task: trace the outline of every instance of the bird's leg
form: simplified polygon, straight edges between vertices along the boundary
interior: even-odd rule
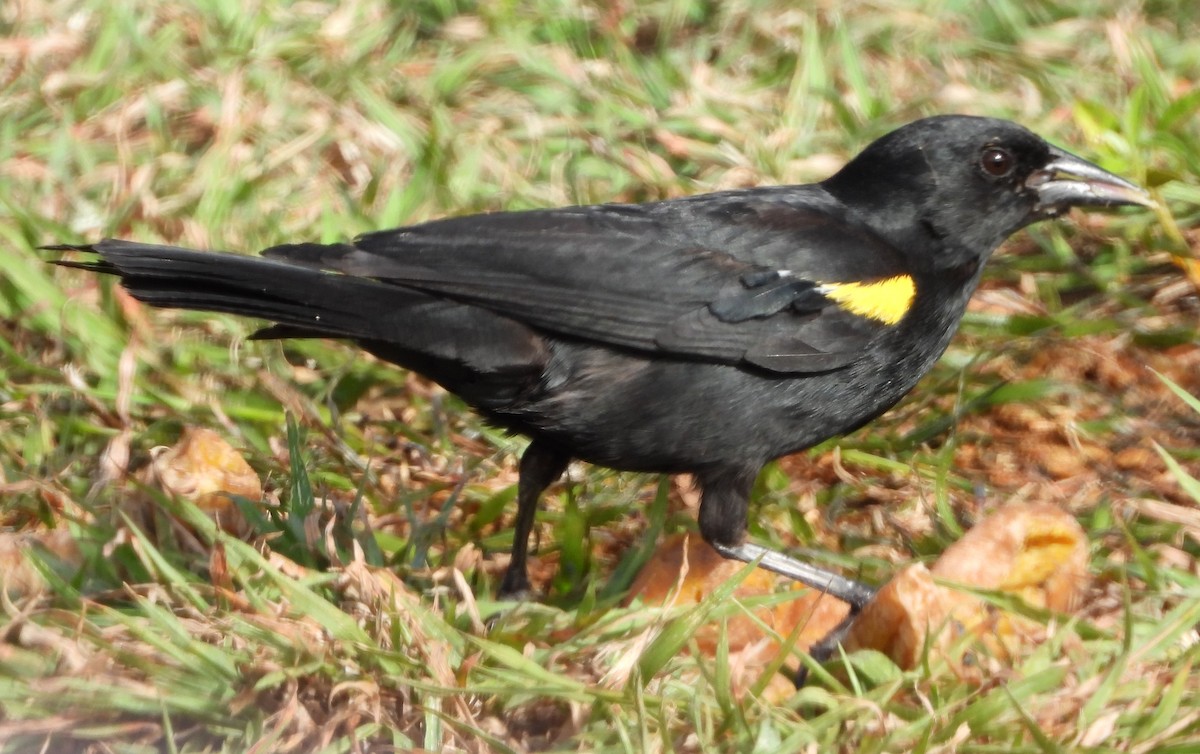
[[[849,604],[854,615],[874,597],[876,589],[866,584],[814,566],[789,555],[747,542],[731,546],[710,542],[716,551],[724,557],[748,563],[757,560],[760,567],[800,582],[830,595]]]
[[[522,455],[519,467],[518,494],[518,507],[513,539],[511,560],[497,595],[502,598],[521,598],[531,591],[527,568],[527,558],[530,539],[541,494],[552,483],[561,476],[570,460],[570,456],[551,445],[539,440],[534,440]]]
[[[788,555],[745,541],[749,496],[758,470],[739,469],[732,471],[725,470],[698,475],[702,498],[699,516],[699,525],[702,537],[723,557],[749,563],[757,561],[759,566],[817,589],[849,604],[854,615],[874,596],[876,590],[866,584],[814,566]]]

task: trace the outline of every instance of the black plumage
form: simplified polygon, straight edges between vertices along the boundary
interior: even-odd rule
[[[871,590],[744,541],[750,487],[764,463],[858,428],[881,414],[907,393],[947,347],[992,250],[1021,227],[1070,209],[1150,203],[1142,190],[1006,121],[944,115],[915,122],[878,139],[833,177],[817,184],[732,191],[639,205],[603,205],[458,217],[363,236],[348,244],[284,244],[253,258],[113,240],[73,248],[96,253],[99,261],[64,263],[116,275],[135,298],[159,306],[231,312],[274,322],[255,336],[348,338],[377,356],[429,376],[473,405],[491,422],[533,439],[521,461],[518,512],[512,564],[501,589],[508,594],[527,590],[526,553],[538,497],[574,457],[617,469],[694,474],[701,489],[700,531],[724,556],[751,560],[861,603]]]

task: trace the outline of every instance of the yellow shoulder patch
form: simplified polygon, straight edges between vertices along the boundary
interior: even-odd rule
[[[889,325],[896,325],[908,312],[914,299],[916,291],[913,279],[907,275],[900,275],[889,278],[870,282],[823,283],[818,290],[828,298],[838,303],[844,309],[854,314],[879,321]]]

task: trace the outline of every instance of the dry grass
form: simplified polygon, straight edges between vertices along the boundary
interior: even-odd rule
[[[68,528],[87,567],[56,570],[54,552],[41,556],[48,592],[6,598],[0,623],[0,751],[634,750],[639,751],[1191,751],[1200,727],[1200,685],[1192,671],[1200,609],[1196,507],[1200,417],[1152,373],[1152,368],[1199,395],[1196,287],[1174,255],[1196,255],[1200,217],[1200,26],[1190,2],[948,5],[665,0],[647,3],[277,2],[17,0],[0,7],[0,371],[0,518],[5,536]],[[656,676],[614,684],[613,668],[636,668],[658,616],[613,607],[657,534],[689,527],[696,499],[687,486],[575,468],[540,519],[534,577],[549,599],[511,612],[490,599],[506,558],[518,441],[489,429],[436,387],[336,345],[244,343],[250,325],[230,317],[148,311],[89,276],[52,273],[32,249],[39,244],[115,235],[242,251],[297,238],[329,239],[448,214],[599,201],[637,201],[727,187],[820,179],[873,136],[920,115],[951,110],[1009,117],[1158,190],[1169,211],[1032,229],[997,259],[955,346],[912,398],[864,433],[772,466],[759,482],[755,539],[822,551],[821,558],[882,582],[899,563],[940,553],[965,526],[1005,499],[1054,502],[1076,513],[1092,538],[1095,581],[1082,616],[1049,624],[1054,639],[977,687],[931,667],[903,674],[857,658],[849,681],[828,675],[781,703],[729,696],[720,660],[685,654],[667,659]],[[117,483],[187,425],[212,427],[234,442],[293,516],[260,521],[257,548],[222,533],[188,503],[158,501],[189,526],[133,524],[119,514],[129,489]],[[288,441],[285,409],[307,434]]]

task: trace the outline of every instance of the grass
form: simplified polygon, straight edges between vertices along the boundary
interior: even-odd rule
[[[55,526],[76,533],[85,569],[61,568],[52,552],[35,557],[51,587],[44,595],[6,598],[0,625],[0,751],[527,751],[1193,751],[1200,726],[1194,625],[1200,620],[1194,487],[1200,420],[1148,367],[1198,395],[1195,254],[1200,222],[1200,14],[1191,2],[909,2],[801,5],[777,0],[483,3],[350,1],[337,3],[40,0],[0,8],[0,513],[7,537]],[[582,468],[547,501],[534,575],[548,600],[510,612],[492,599],[510,537],[518,441],[484,426],[451,395],[335,343],[248,343],[253,324],[232,317],[146,311],[91,278],[47,267],[35,246],[111,235],[244,251],[299,238],[328,240],[451,214],[602,201],[641,201],[730,187],[818,180],[879,134],[921,115],[957,111],[1011,118],[1155,190],[1166,208],[1031,228],[995,259],[958,340],[910,399],[864,432],[772,466],[759,481],[752,535],[759,541],[807,549],[880,582],[902,561],[935,556],[981,513],[1008,499],[1049,500],[1076,512],[1094,545],[1087,609],[1054,629],[1052,640],[977,686],[936,668],[881,672],[865,658],[782,699],[731,695],[723,662],[687,651],[687,629],[644,647],[660,617],[613,604],[658,532],[691,528],[685,489],[651,479]],[[349,522],[338,550],[288,520],[259,522],[276,537],[257,550],[217,530],[188,503],[158,501],[193,528],[131,524],[122,504],[137,492],[114,481],[191,425],[214,427],[242,449],[273,495],[294,505],[363,502],[373,537]],[[739,608],[715,599],[701,609],[718,618]]]

